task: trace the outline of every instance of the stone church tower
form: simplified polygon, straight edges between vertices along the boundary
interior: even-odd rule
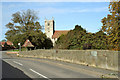
[[[54,19],[50,20],[45,19],[45,32],[46,36],[52,40],[52,42],[54,42],[54,38],[53,40],[52,37],[54,33],[55,30],[54,29],[55,26],[53,25],[55,24]]]
[[[45,33],[48,38],[50,38],[53,43],[53,47],[55,44],[55,40],[56,42],[58,38],[63,34],[64,35],[68,33],[70,31],[68,30],[55,30],[54,27],[55,29],[55,24],[54,19],[50,20],[45,19]]]

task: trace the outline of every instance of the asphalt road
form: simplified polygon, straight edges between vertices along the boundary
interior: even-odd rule
[[[56,79],[61,80],[65,79],[66,80],[82,80],[84,79],[89,80],[93,80],[93,78],[99,78],[101,77],[100,74],[99,75],[96,71],[86,70],[89,68],[87,67],[75,64],[68,63],[57,61],[50,60],[44,59],[27,58],[24,58],[14,57],[5,53],[4,51],[2,54],[2,78],[5,79],[14,78],[18,78],[22,80],[27,79],[29,80],[34,79],[43,80],[41,79],[48,80],[52,80]],[[98,69],[93,69],[96,70]],[[91,69],[90,67],[89,69]]]

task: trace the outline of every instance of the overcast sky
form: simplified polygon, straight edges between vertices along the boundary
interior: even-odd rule
[[[52,19],[52,17],[54,17],[55,23],[55,30],[69,30],[73,29],[76,24],[80,25],[84,28],[89,32],[96,32],[100,29],[102,25],[101,20],[104,16],[105,18],[109,12],[108,9],[109,2],[31,2],[33,1],[29,2],[15,2],[12,0],[13,2],[4,2],[0,3],[0,7],[2,10],[0,14],[1,15],[2,15],[2,19],[0,21],[2,25],[0,25],[0,31],[2,27],[2,37],[0,37],[0,40],[4,39],[5,35],[4,35],[7,30],[9,30],[4,26],[9,22],[11,22],[12,17],[11,15],[16,12],[19,11],[30,9],[34,10],[36,11],[39,18],[40,18],[39,21],[41,25],[44,25],[44,21],[46,17],[48,19]],[[44,33],[44,30],[43,31]]]

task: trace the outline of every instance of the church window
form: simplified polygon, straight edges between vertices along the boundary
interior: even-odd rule
[[[48,23],[48,27],[50,24],[51,23]]]

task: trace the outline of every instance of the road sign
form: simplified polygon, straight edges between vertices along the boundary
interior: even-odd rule
[[[91,55],[96,57],[97,55],[97,51],[91,51]]]

